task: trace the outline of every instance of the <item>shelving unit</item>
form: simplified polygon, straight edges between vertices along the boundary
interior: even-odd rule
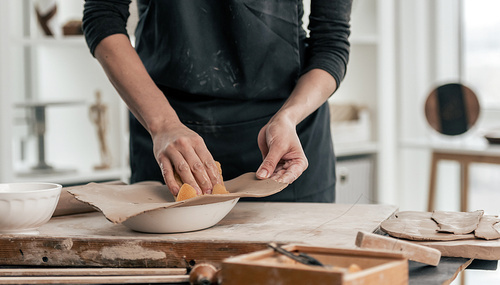
[[[10,123],[8,127],[0,129],[3,142],[1,146],[2,150],[8,156],[2,156],[2,169],[10,169],[9,173],[1,173],[0,182],[47,181],[70,185],[96,181],[119,180],[127,181],[129,175],[128,158],[127,110],[95,59],[90,54],[82,35],[53,37],[45,36],[38,31],[34,10],[34,0],[16,1],[9,0],[0,2],[0,9],[8,16],[2,23],[2,31],[6,31],[6,35],[1,39],[8,53],[11,66],[2,68],[6,85],[1,91],[10,94],[9,99],[0,96],[2,113],[8,110],[9,115],[5,117]],[[47,142],[45,146],[47,163],[54,167],[55,171],[33,172],[32,167],[36,162],[36,138],[33,132],[34,117],[29,108],[18,108],[27,103],[59,102],[76,102],[67,106],[48,106],[45,111],[46,115],[45,136]],[[95,94],[98,90],[102,95],[102,101],[107,107],[107,144],[112,156],[112,166],[108,169],[94,171],[94,166],[101,163],[96,127],[91,121],[89,115],[89,107],[95,103]],[[81,17],[81,3],[77,1],[57,1],[59,20]]]

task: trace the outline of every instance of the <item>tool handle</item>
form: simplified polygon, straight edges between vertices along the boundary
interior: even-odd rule
[[[407,259],[431,265],[438,266],[441,256],[441,252],[438,250],[399,239],[361,231],[357,233],[356,246],[362,248],[386,250],[401,252]]]

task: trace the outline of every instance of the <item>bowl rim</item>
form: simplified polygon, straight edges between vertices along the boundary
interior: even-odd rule
[[[2,185],[31,185],[35,184],[48,185],[52,186],[52,187],[45,189],[30,190],[18,191],[13,191],[9,190],[5,191],[0,191],[0,194],[5,193],[9,194],[12,193],[17,193],[15,194],[22,193],[33,193],[48,192],[56,190],[60,190],[62,189],[62,185],[57,183],[47,182],[14,182],[12,183],[0,183],[0,187]]]

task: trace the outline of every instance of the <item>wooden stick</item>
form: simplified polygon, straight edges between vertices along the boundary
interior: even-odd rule
[[[438,266],[441,256],[441,251],[428,247],[393,238],[366,232],[359,231],[356,240],[356,245],[361,248],[365,248],[387,250],[400,252],[407,258],[411,260],[435,266]]]
[[[50,276],[34,277],[36,276],[28,277],[0,277],[0,284],[123,284],[146,283],[174,283],[189,282],[189,275],[157,275],[153,276],[149,275],[143,276]]]
[[[6,269],[0,269],[0,276],[53,276],[128,276],[151,275],[183,275],[187,274],[187,269],[183,268],[10,268]]]

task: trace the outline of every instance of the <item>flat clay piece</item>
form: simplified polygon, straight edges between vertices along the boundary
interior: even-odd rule
[[[148,183],[142,182],[129,185],[108,185],[100,183],[91,183],[74,187],[68,190],[76,199],[89,205],[97,209],[103,213],[108,220],[114,223],[121,223],[130,218],[146,212],[164,208],[179,207],[185,207],[215,203],[227,201],[242,197],[252,197],[256,198],[269,196],[279,192],[288,186],[288,184],[275,181],[271,179],[257,179],[255,173],[251,172],[239,176],[231,180],[226,181],[225,185],[229,193],[221,195],[202,195],[183,201],[177,202],[169,190],[167,186],[159,182],[152,182]]]
[[[396,214],[394,218],[383,221],[380,226],[382,230],[391,236],[410,240],[425,241],[443,241],[467,239],[473,239],[475,238],[473,234],[459,235],[454,234],[437,232],[439,228],[435,221],[431,219],[433,213],[429,212],[405,211]]]
[[[484,215],[481,219],[479,223],[477,228],[474,233],[477,238],[480,238],[488,240],[500,239],[500,232],[499,234],[498,230],[500,227],[500,219],[496,216]]]
[[[474,232],[478,225],[480,220],[484,213],[483,209],[472,212],[461,212],[439,211],[434,211],[432,214],[432,219],[437,223],[439,228],[438,231],[441,232],[457,234],[468,234]]]
[[[198,195],[195,189],[190,185],[186,183],[182,185],[176,198],[176,200],[177,202],[185,200],[192,198],[199,196]]]

